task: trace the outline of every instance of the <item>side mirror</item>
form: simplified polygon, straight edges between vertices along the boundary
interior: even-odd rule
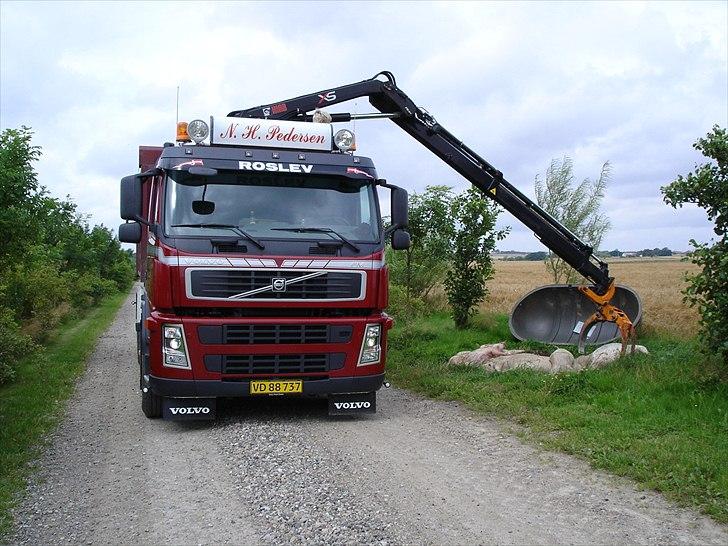
[[[138,220],[142,214],[142,181],[138,176],[132,175],[121,179],[120,192],[120,215],[122,219],[129,220]]]
[[[119,225],[118,236],[119,242],[132,243],[140,243],[142,236],[142,231],[141,224],[137,222],[132,222]]]
[[[393,250],[405,250],[409,248],[411,243],[410,234],[402,229],[397,229],[392,233],[391,244]]]
[[[392,225],[400,228],[408,227],[408,196],[407,191],[402,188],[394,186],[391,186],[391,215]]]

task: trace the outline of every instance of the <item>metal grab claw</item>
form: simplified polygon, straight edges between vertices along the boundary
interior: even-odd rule
[[[586,336],[593,325],[600,322],[612,322],[616,324],[620,332],[622,341],[622,346],[620,356],[625,356],[627,345],[631,342],[631,354],[634,354],[636,339],[636,331],[631,321],[624,311],[616,307],[609,303],[615,294],[616,287],[613,280],[608,289],[603,295],[599,295],[590,288],[586,286],[579,286],[578,289],[592,301],[597,305],[598,309],[584,322],[579,335],[578,348],[580,354],[584,354],[585,350]]]

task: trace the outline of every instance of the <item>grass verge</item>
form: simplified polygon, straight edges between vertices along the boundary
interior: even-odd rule
[[[478,316],[470,329],[458,331],[446,314],[420,319],[397,327],[390,332],[387,376],[396,384],[435,398],[461,401],[475,410],[509,419],[525,426],[527,440],[586,459],[594,466],[618,475],[628,476],[647,488],[658,490],[683,505],[695,507],[720,522],[728,523],[728,385],[702,366],[702,361],[693,342],[659,337],[646,337],[639,339],[650,351],[651,355],[638,355],[607,368],[552,376],[532,371],[520,370],[499,374],[489,374],[478,368],[449,368],[446,363],[449,357],[461,350],[471,350],[482,344],[512,339],[508,329],[506,315]],[[507,346],[543,351],[547,346],[512,343]]]
[[[10,530],[11,520],[10,512],[32,469],[32,461],[38,456],[43,438],[58,422],[64,403],[73,392],[76,380],[84,369],[86,360],[94,348],[98,338],[109,326],[127,294],[120,293],[104,299],[98,306],[79,319],[65,322],[51,337],[44,350],[27,358],[18,365],[16,377],[13,383],[0,387],[0,539]]]

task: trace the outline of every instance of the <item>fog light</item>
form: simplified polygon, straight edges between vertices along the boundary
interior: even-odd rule
[[[366,327],[360,356],[358,366],[375,364],[380,362],[381,352],[381,326],[378,324],[368,324]]]
[[[187,361],[185,356],[181,355],[165,354],[165,365],[169,367],[187,368]]]

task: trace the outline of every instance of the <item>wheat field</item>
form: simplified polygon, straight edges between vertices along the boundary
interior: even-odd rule
[[[617,283],[628,286],[637,292],[642,300],[643,310],[642,328],[644,333],[667,334],[683,338],[694,336],[698,328],[698,315],[695,309],[689,308],[683,301],[682,291],[685,286],[684,273],[697,271],[697,266],[674,257],[669,258],[631,259],[618,259],[610,262],[610,275],[616,278]],[[481,311],[510,313],[513,306],[522,296],[536,287],[553,283],[543,262],[513,261],[494,260],[495,276],[488,283],[489,296],[481,306]]]

